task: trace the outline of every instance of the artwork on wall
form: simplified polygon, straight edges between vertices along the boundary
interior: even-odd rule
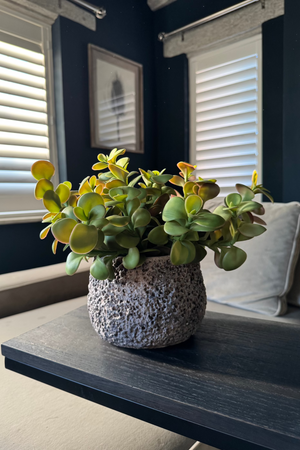
[[[143,118],[143,70],[142,65],[105,50],[99,47],[89,44],[88,48],[89,64],[89,85],[90,107],[91,133],[91,147],[106,149],[119,148],[125,148],[129,151],[137,153],[144,153]]]

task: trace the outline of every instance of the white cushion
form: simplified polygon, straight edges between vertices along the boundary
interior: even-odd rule
[[[297,306],[300,306],[300,256],[299,258],[296,267],[294,277],[294,281],[291,290],[288,294],[287,299],[289,304]]]
[[[245,250],[248,256],[246,262],[237,270],[230,272],[226,272],[216,267],[214,263],[214,252],[208,251],[207,257],[201,262],[201,266],[207,291],[207,296],[209,300],[268,315],[278,316],[285,313],[287,309],[287,294],[292,286],[295,268],[298,259],[300,247],[300,205],[297,201],[285,204],[275,203],[263,203],[267,214],[263,217],[267,224],[267,231],[262,235],[253,239],[236,244]],[[209,208],[213,210],[211,203]]]

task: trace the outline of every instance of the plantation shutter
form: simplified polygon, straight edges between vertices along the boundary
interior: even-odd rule
[[[30,171],[32,164],[39,159],[53,160],[55,151],[50,151],[50,142],[54,145],[53,136],[49,136],[49,119],[54,120],[49,113],[49,97],[47,76],[49,72],[46,53],[49,42],[49,30],[40,24],[0,10],[0,223],[40,219],[44,211],[42,203],[33,198],[35,183]]]
[[[255,168],[261,177],[261,36],[257,36],[190,59],[191,151],[191,162],[197,165],[197,177],[217,179],[223,196],[235,191],[235,183],[251,185],[251,176]]]

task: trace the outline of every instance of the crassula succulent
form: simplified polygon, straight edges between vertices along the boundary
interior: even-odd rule
[[[74,274],[83,259],[93,259],[90,271],[95,278],[101,280],[114,278],[113,260],[118,257],[123,257],[123,264],[126,269],[134,269],[144,263],[148,256],[170,255],[171,262],[175,265],[198,263],[207,255],[207,248],[215,252],[215,262],[218,267],[227,271],[236,269],[244,263],[247,256],[245,252],[234,244],[258,236],[266,230],[265,223],[259,216],[265,213],[262,205],[253,200],[256,194],[261,193],[266,195],[272,200],[267,190],[257,183],[257,172],[253,173],[251,188],[240,184],[236,185],[237,192],[227,195],[223,205],[218,206],[213,212],[205,208],[206,202],[218,196],[220,189],[215,180],[198,178],[193,175],[196,166],[183,162],[178,163],[179,175],[170,175],[154,170],[131,172],[127,170],[129,158],[123,157],[125,150],[113,149],[109,155],[98,154],[98,162],[92,167],[99,174],[84,179],[77,190],[73,190],[70,181],[65,181],[54,188],[51,179],[56,168],[48,161],[36,161],[32,167],[32,174],[37,181],[35,197],[42,200],[45,207],[49,212],[44,215],[42,222],[49,224],[40,232],[40,238],[44,240],[51,230],[54,239],[51,250],[56,253],[58,243],[64,244],[64,248],[72,251],[67,255],[66,270],[69,275]],[[166,184],[170,182],[175,188]]]

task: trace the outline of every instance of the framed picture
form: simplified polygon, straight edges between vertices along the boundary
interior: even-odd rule
[[[89,86],[90,108],[91,132],[91,147],[106,149],[110,150],[114,148],[124,148],[128,151],[139,153],[144,153],[143,112],[143,70],[142,65],[90,44],[88,45],[89,68]]]

